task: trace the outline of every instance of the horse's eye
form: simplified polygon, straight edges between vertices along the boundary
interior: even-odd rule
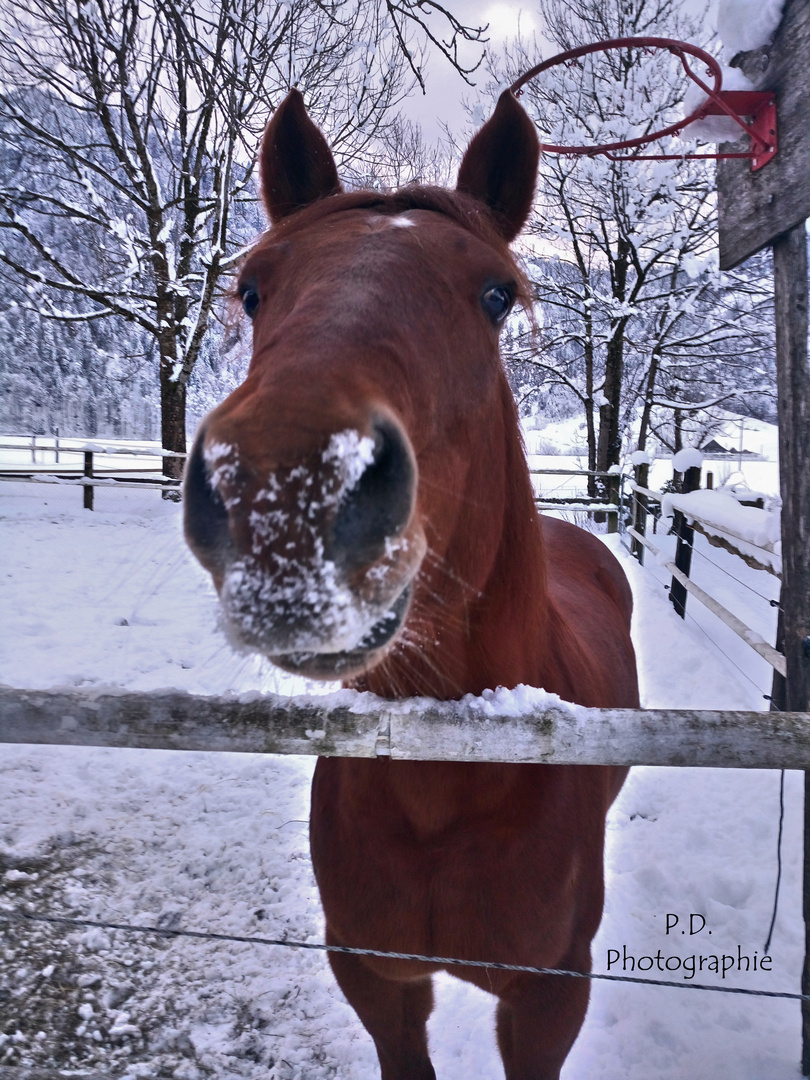
[[[514,299],[512,290],[504,286],[496,286],[485,291],[481,299],[482,305],[486,314],[496,323],[502,322],[510,311]]]
[[[249,286],[244,286],[239,290],[243,308],[247,316],[252,320],[259,306],[260,299],[257,291],[253,288]]]

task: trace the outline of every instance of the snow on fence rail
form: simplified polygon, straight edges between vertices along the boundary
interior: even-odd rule
[[[91,439],[20,435],[0,435],[0,451],[12,451],[26,455],[31,454],[32,463],[36,463],[36,454],[54,454],[54,462],[59,462],[62,454],[81,454],[88,451],[99,454],[116,455],[127,455],[162,458],[167,457],[185,458],[187,454],[166,450],[152,443],[140,443],[135,440],[129,440],[123,443]]]
[[[725,548],[755,567],[780,577],[782,562],[781,557],[780,502],[767,509],[742,504],[732,495],[720,490],[703,489],[680,494],[674,493],[662,497],[662,516],[670,517],[678,510],[692,527],[698,527],[711,543]]]
[[[810,713],[731,711],[591,709],[568,704],[541,690],[521,686],[513,691],[500,690],[450,703],[418,698],[396,703],[346,689],[323,697],[284,697],[254,694],[230,697],[203,697],[173,690],[146,693],[18,689],[0,686],[0,742],[355,757],[482,762],[810,769]]]
[[[696,528],[715,546],[724,548],[750,565],[779,577],[781,573],[781,535],[778,509],[762,509],[742,504],[732,496],[719,490],[697,489],[687,493],[663,493],[641,486],[630,479],[628,486],[634,497],[634,505],[646,513],[651,511],[634,496],[643,495],[661,507],[661,517],[671,517],[675,511],[680,512],[691,526]]]

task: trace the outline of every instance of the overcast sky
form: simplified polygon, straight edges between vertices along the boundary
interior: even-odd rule
[[[446,123],[453,131],[463,131],[467,119],[462,101],[475,102],[486,81],[486,73],[481,69],[472,76],[476,87],[468,87],[461,77],[442,56],[433,55],[428,62],[426,85],[427,93],[423,96],[417,88],[405,109],[406,114],[420,123],[427,141],[433,141],[442,135],[441,123]],[[534,32],[542,39],[542,22],[533,3],[523,4],[509,0],[449,0],[448,7],[468,25],[489,25],[490,48],[497,52],[504,41],[514,37],[519,25],[523,36],[530,37]],[[686,0],[686,7],[700,12],[705,6],[705,0]],[[466,62],[473,62],[481,50],[470,46]],[[490,110],[490,103],[487,99],[484,104],[486,115]],[[714,22],[713,5],[707,21]],[[546,47],[543,54],[551,55]]]
[[[441,123],[445,123],[454,131],[464,127],[466,116],[462,100],[474,102],[487,77],[482,67],[471,78],[477,85],[471,88],[442,56],[433,54],[428,61],[426,85],[427,93],[423,96],[417,87],[405,111],[413,119],[419,121],[428,142],[442,135]],[[497,51],[504,41],[515,36],[519,24],[524,35],[540,29],[540,21],[530,6],[523,11],[520,4],[501,0],[452,0],[447,6],[468,25],[490,25],[487,34],[491,48]],[[480,53],[480,46],[468,46],[464,59],[469,64],[474,63]]]

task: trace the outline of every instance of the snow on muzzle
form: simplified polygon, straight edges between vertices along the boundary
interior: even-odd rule
[[[238,445],[201,433],[189,458],[184,490],[186,540],[202,564],[211,572],[221,600],[229,634],[237,644],[262,652],[283,668],[318,678],[344,678],[374,666],[386,653],[406,617],[413,580],[425,550],[424,534],[414,519],[416,468],[408,443],[396,424],[387,419],[375,421],[370,437],[350,428],[333,434],[322,450],[291,466],[279,466],[265,475],[250,467]]]

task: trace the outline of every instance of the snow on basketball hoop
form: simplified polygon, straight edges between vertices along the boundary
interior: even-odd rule
[[[785,0],[719,0],[717,20],[718,34],[724,46],[725,54],[730,60],[738,53],[763,47],[770,43],[781,21]]]
[[[739,126],[727,115],[707,115],[703,118],[692,122],[686,132],[690,138],[701,142],[714,143],[735,141],[739,139],[741,134]],[[739,69],[721,65],[723,91],[752,91],[756,88]],[[691,83],[684,96],[683,106],[685,117],[698,111],[709,102],[707,96],[696,83]]]
[[[721,65],[723,91],[755,92],[758,88],[745,75],[739,67],[729,65],[739,53],[763,48],[769,45],[780,23],[785,0],[720,0],[718,7],[717,26],[725,57],[730,63]],[[727,142],[739,140],[740,130],[731,118],[721,115],[708,115],[690,125],[688,135],[702,142]],[[684,98],[684,109],[687,114],[692,113],[708,100],[696,83],[691,83]]]

